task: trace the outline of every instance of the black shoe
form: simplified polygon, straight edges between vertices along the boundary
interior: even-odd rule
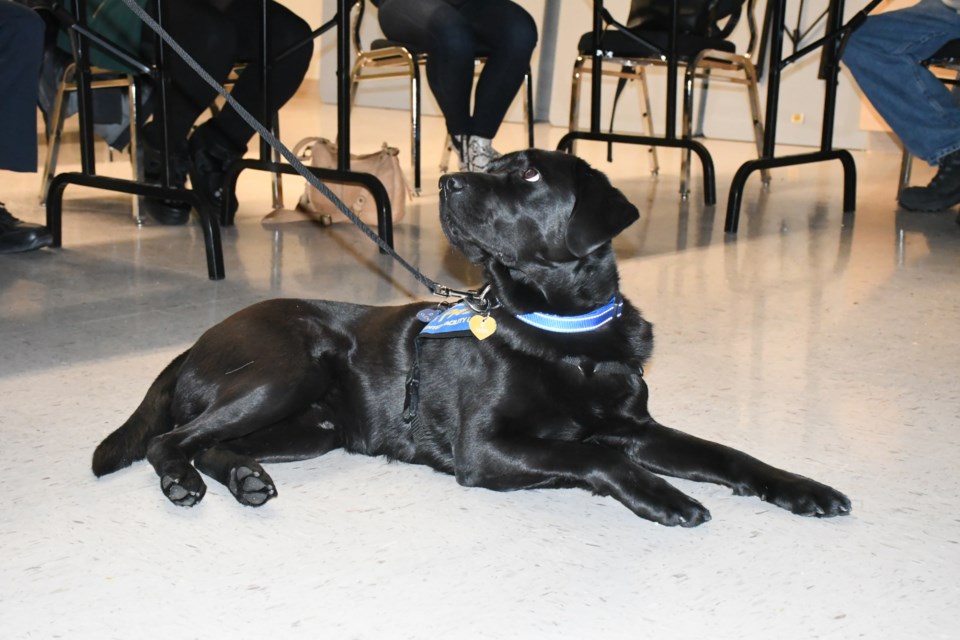
[[[188,222],[192,205],[183,202],[150,198],[144,198],[142,204],[144,211],[158,223],[166,225],[182,225]],[[149,184],[162,184],[163,164],[162,152],[149,122],[144,128],[141,144],[143,155],[143,168],[144,178]],[[170,187],[185,189],[188,170],[186,142],[170,150]]]
[[[939,211],[951,208],[960,203],[960,151],[955,151],[942,158],[939,163],[938,172],[926,187],[908,187],[901,191],[898,200],[900,205],[905,209],[913,211]]]
[[[24,222],[16,218],[0,202],[0,254],[24,252],[50,246],[53,241],[51,233],[45,226]]]
[[[224,183],[225,173],[231,164],[243,157],[245,149],[236,149],[213,127],[212,123],[207,122],[197,128],[189,139],[189,172],[192,189],[200,198],[204,206],[208,208],[209,215],[215,219],[219,219],[224,203]],[[235,194],[231,193],[228,207],[226,211],[228,218],[232,218],[239,206]]]

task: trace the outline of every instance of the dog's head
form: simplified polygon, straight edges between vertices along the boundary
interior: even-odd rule
[[[616,270],[609,241],[639,217],[639,212],[605,176],[582,160],[569,154],[531,149],[506,155],[491,164],[487,173],[455,173],[440,179],[440,217],[442,226],[451,243],[469,259],[485,268],[492,279],[531,286],[558,311],[564,307],[578,307],[587,302],[578,292],[583,289],[607,289],[609,284],[616,288]]]

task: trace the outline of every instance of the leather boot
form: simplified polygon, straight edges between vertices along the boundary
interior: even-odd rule
[[[939,163],[939,168],[935,176],[926,187],[911,187],[905,188],[901,191],[898,199],[901,206],[905,209],[913,211],[938,211],[948,209],[960,203],[960,149],[943,157]]]
[[[16,218],[0,202],[0,254],[24,252],[52,245],[52,236],[50,232],[45,226],[24,222]]]
[[[149,184],[162,184],[163,160],[157,127],[151,122],[144,126],[140,144],[143,154],[142,158],[144,178]],[[188,223],[191,207],[188,203],[177,201],[143,198],[143,210],[158,223],[166,225],[182,225]],[[187,176],[186,141],[182,141],[169,150],[170,156],[170,187],[185,189]]]
[[[225,172],[233,163],[243,157],[246,148],[236,148],[208,121],[197,128],[191,136],[188,143],[190,160],[189,174],[192,188],[214,219],[220,219],[220,214],[223,209]],[[238,207],[238,201],[232,192],[226,210],[231,219]]]

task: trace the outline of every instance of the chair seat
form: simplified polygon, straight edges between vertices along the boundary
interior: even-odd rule
[[[416,48],[410,44],[383,38],[379,38],[372,41],[369,46],[370,50],[374,50],[400,47],[406,49],[415,55],[420,53]]]
[[[646,58],[660,55],[657,52],[637,42],[618,30],[612,29],[605,31],[601,39],[601,50],[614,58]],[[680,60],[692,60],[702,51],[709,49],[735,53],[736,47],[732,42],[722,39],[680,34],[677,38],[677,52]],[[667,33],[637,29],[634,33],[665,51],[669,45]],[[593,32],[587,32],[579,39],[578,50],[581,55],[593,55]]]
[[[425,55],[427,52],[420,51],[416,46],[411,44],[383,38],[373,40],[370,44],[370,51],[375,50],[400,47],[405,49],[415,56]],[[482,47],[479,47],[475,57],[484,58],[488,57],[489,52]]]

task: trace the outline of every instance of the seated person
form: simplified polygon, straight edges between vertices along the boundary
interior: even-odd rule
[[[190,133],[197,121],[219,95],[174,52],[170,51],[165,60],[172,91],[168,91],[167,124],[171,142],[171,181],[173,186],[183,187],[188,173],[193,189],[213,216],[218,216],[223,199],[222,186],[224,170],[233,162],[242,157],[254,132],[229,104]],[[261,2],[257,0],[163,0],[163,18],[166,31],[221,85],[237,62],[250,62],[231,89],[231,95],[256,117],[260,118],[263,91],[260,74],[260,28]],[[311,41],[270,69],[270,85],[267,89],[271,109],[277,110],[293,96],[305,76],[313,50]],[[308,24],[284,6],[271,0],[268,4],[269,41],[274,55],[285,51],[295,44],[309,39],[311,30]],[[162,174],[160,128],[155,120],[144,127],[145,171],[148,179],[158,182]],[[147,201],[145,211],[162,224],[183,224],[189,219],[189,207],[181,203]],[[144,37],[152,41],[150,30],[144,28]],[[237,204],[234,200],[230,205],[235,212]]]
[[[906,210],[933,211],[948,209],[960,203],[960,106],[949,90],[921,64],[949,41],[960,38],[960,19],[957,0],[921,0],[917,4],[903,9],[872,15],[848,39],[843,58],[865,95],[912,154],[939,168],[929,185],[905,188],[899,193],[899,204]]]
[[[500,155],[491,144],[510,105],[523,83],[538,36],[535,22],[525,10],[510,0],[372,0],[379,8],[379,22],[384,35],[389,39],[408,44],[427,54],[426,70],[428,82],[445,118],[447,129],[460,162],[460,170],[484,171],[490,162]],[[481,50],[487,57],[474,91],[475,59]],[[474,107],[470,111],[472,92]]]

